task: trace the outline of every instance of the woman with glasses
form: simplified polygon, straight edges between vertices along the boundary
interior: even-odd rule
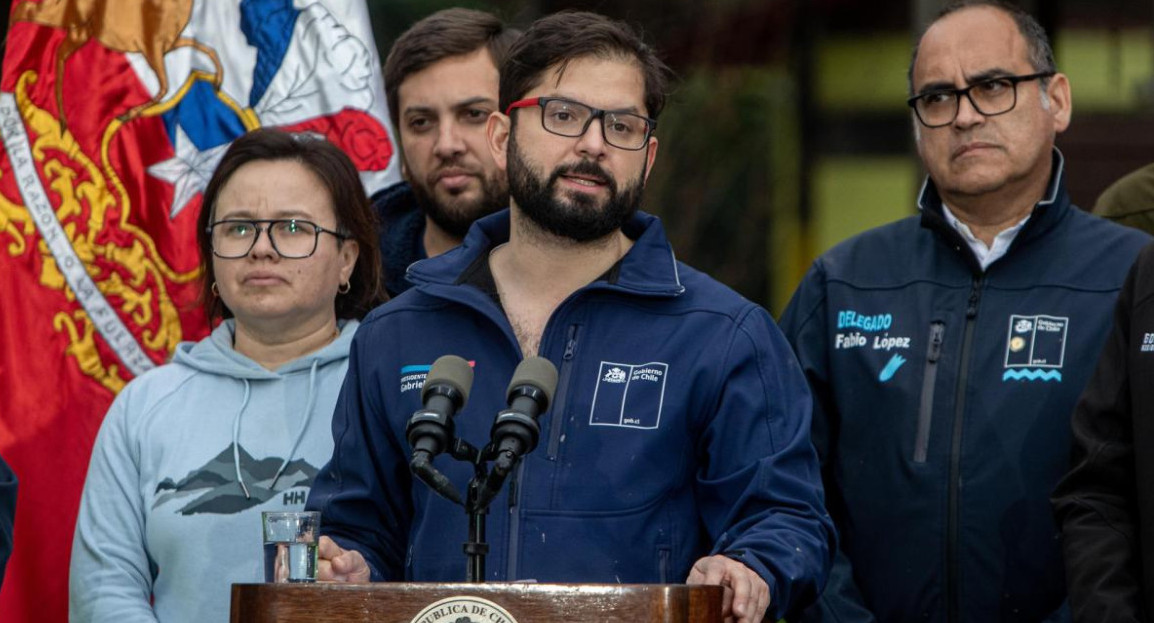
[[[71,621],[228,621],[231,583],[264,581],[260,512],[303,509],[314,475],[332,454],[331,416],[346,370],[350,345],[359,320],[380,301],[380,268],[375,221],[357,172],[343,151],[319,137],[259,129],[238,139],[227,151],[204,192],[197,236],[204,280],[202,301],[211,322],[220,321],[207,339],[179,345],[171,362],[135,379],[117,397],[100,428],[84,489],[73,547],[70,583]]]

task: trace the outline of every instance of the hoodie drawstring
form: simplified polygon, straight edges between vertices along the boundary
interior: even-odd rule
[[[249,491],[243,479],[240,465],[239,442],[239,435],[241,415],[245,409],[249,400],[251,392],[250,384],[247,379],[243,379],[244,385],[244,395],[241,405],[236,414],[234,419],[232,441],[232,446],[237,480],[247,500],[251,498]]]
[[[296,436],[293,444],[273,478],[268,488],[275,490],[276,483],[282,473],[296,452],[304,436],[314,410],[314,405],[316,397],[316,392],[315,392],[318,361],[314,360],[311,367],[310,372],[307,397],[305,403],[305,411],[301,421],[300,428]]]

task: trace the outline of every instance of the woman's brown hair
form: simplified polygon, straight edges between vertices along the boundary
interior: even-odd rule
[[[219,318],[230,318],[232,313],[212,290],[215,282],[210,226],[214,219],[215,207],[221,190],[238,169],[249,162],[287,160],[299,163],[314,173],[323,183],[331,200],[337,222],[337,230],[358,244],[359,253],[354,270],[349,280],[349,290],[337,296],[334,307],[338,319],[361,318],[384,300],[377,222],[357,170],[346,154],[338,147],[318,135],[305,133],[297,134],[274,129],[258,129],[247,133],[232,143],[215,170],[202,196],[202,206],[198,221],[197,236],[203,279],[200,298],[211,326]]]

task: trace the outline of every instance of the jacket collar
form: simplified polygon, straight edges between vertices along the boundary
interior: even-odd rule
[[[635,242],[610,277],[608,287],[646,296],[677,296],[686,290],[680,280],[679,267],[660,220],[652,215],[638,211],[621,230]],[[429,284],[456,285],[468,268],[498,245],[509,241],[510,213],[507,209],[476,221],[470,229],[462,245],[444,254],[412,264],[408,272],[408,279],[419,286]]]
[[[385,286],[390,296],[395,296],[410,286],[405,280],[406,268],[413,262],[427,257],[423,244],[425,221],[424,213],[418,206],[410,185],[402,181],[373,195],[372,202],[380,224],[379,242],[385,274]]]
[[[1036,203],[1030,218],[1011,245],[1010,252],[1049,231],[1062,219],[1072,206],[1066,190],[1064,175],[1064,155],[1055,147],[1052,151],[1051,174],[1046,190],[1042,199]],[[978,275],[982,272],[979,264],[963,238],[948,222],[942,208],[942,201],[933,181],[927,176],[919,194],[918,207],[921,213],[921,225],[945,237],[948,242],[963,255],[971,269]]]

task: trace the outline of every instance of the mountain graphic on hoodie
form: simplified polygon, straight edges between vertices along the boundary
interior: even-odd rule
[[[176,511],[183,515],[206,514],[234,514],[265,502],[281,492],[295,487],[310,486],[319,470],[302,459],[290,461],[274,483],[273,479],[284,460],[274,457],[256,460],[241,446],[239,450],[240,474],[248,490],[248,497],[238,482],[233,454],[233,445],[229,444],[223,451],[203,466],[193,470],[177,482],[171,477],[163,479],[157,486],[153,509],[174,500],[196,497]]]

